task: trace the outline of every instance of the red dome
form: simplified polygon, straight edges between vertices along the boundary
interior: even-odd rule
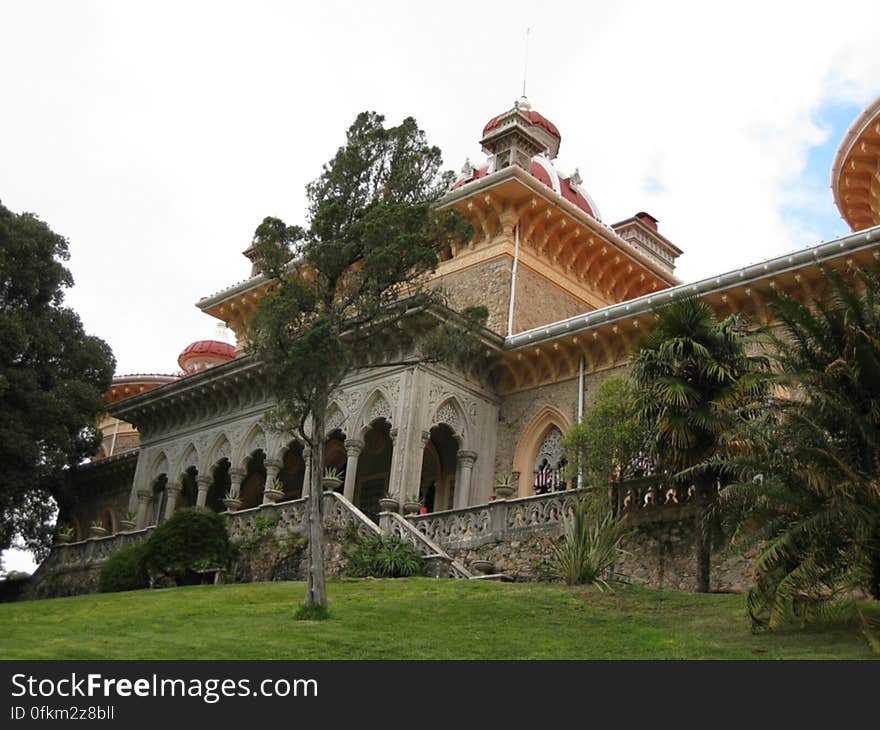
[[[186,370],[186,363],[192,360],[202,357],[215,358],[225,360],[232,360],[235,356],[235,348],[231,345],[224,342],[212,340],[195,341],[185,348],[180,354],[178,359],[178,363],[181,368]]]
[[[531,175],[546,186],[558,193],[567,200],[598,220],[598,215],[593,206],[584,195],[571,185],[569,178],[565,178],[558,174],[550,161],[545,159],[544,165],[533,157],[529,171]],[[460,178],[451,186],[450,190],[454,190],[488,175],[488,166],[473,167],[470,175],[466,174]],[[554,175],[558,181],[559,188],[557,189],[551,176],[546,166],[550,166],[554,171]]]
[[[473,168],[470,178],[465,176],[459,179],[451,186],[450,190],[454,190],[465,184],[483,177],[488,173],[488,165],[484,165],[478,168]]]
[[[533,159],[531,163],[530,170],[531,175],[548,187],[553,188],[553,183],[549,174],[543,165]]]
[[[572,203],[588,213],[595,218],[599,218],[583,194],[571,186],[567,178],[560,178],[561,194]]]
[[[561,136],[556,126],[542,115],[534,110],[520,109],[520,113],[524,115],[533,124],[541,127],[557,138],[561,140]],[[484,127],[483,132],[484,137],[490,131],[497,126],[501,117],[509,112],[505,113],[492,118]]]

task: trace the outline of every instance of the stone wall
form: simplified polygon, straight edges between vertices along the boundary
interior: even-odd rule
[[[616,577],[636,584],[660,589],[690,591],[696,590],[696,561],[693,526],[688,520],[640,526],[633,537],[624,543],[623,548],[630,553],[615,566]],[[561,541],[561,530],[540,531],[509,541],[496,540],[472,547],[446,548],[448,554],[470,570],[473,560],[490,560],[496,572],[507,574],[516,581],[536,581],[559,580],[552,558],[552,545]],[[712,555],[710,587],[712,591],[741,593],[747,591],[751,582],[751,563],[748,556],[726,551]]]
[[[499,258],[475,265],[470,268],[439,276],[432,282],[432,286],[437,286],[447,294],[449,306],[456,310],[469,306],[481,305],[487,307],[489,314],[487,326],[499,334],[506,335],[508,314],[511,274],[511,261],[506,258]]]
[[[580,495],[575,490],[494,502],[465,509],[408,518],[410,523],[466,568],[471,570],[473,560],[490,560],[496,572],[505,573],[516,581],[558,580],[553,564],[552,546],[561,540],[564,518]],[[693,591],[696,587],[696,561],[693,512],[691,505],[673,505],[644,509],[628,516],[635,531],[622,547],[627,553],[614,568],[621,578],[654,588]],[[720,550],[712,556],[710,588],[714,591],[745,592],[751,580],[751,555]]]
[[[42,562],[32,577],[20,598],[26,600],[68,596],[97,592],[101,568],[104,562],[119,549],[146,541],[154,528],[150,527],[144,530],[122,533],[102,538],[93,538],[73,543],[54,546],[48,557]]]
[[[592,306],[564,290],[520,262],[517,272],[516,291],[514,309],[513,334],[593,310]]]
[[[306,574],[306,525],[305,520],[306,498],[273,505],[264,505],[253,509],[226,514],[230,539],[240,546],[240,558],[225,579],[244,582],[268,580],[302,580]],[[21,596],[22,600],[67,596],[97,592],[101,568],[104,562],[119,549],[145,541],[155,527],[126,532],[102,538],[95,538],[73,543],[56,545],[28,583]],[[339,576],[344,566],[342,553],[346,532],[353,527],[362,534],[378,529],[359,511],[335,493],[325,493],[323,511],[325,571],[328,577]]]
[[[693,518],[681,520],[647,523],[639,526],[632,538],[624,543],[623,548],[629,553],[615,568],[622,577],[629,577],[636,583],[662,589],[692,591],[696,589],[695,525]],[[752,577],[750,555],[723,550],[712,554],[710,573],[710,590],[725,592],[745,592],[749,587]]]
[[[513,471],[517,447],[522,445],[523,435],[534,420],[545,408],[552,407],[564,414],[571,425],[576,422],[578,406],[578,378],[573,378],[568,380],[532,389],[510,394],[503,397],[499,412],[495,466],[495,473],[509,473]],[[584,375],[584,403],[585,411],[589,410],[598,387],[608,377],[624,373],[627,368],[623,366]],[[564,432],[566,424],[558,424]]]

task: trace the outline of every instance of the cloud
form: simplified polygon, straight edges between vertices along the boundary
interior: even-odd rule
[[[811,151],[829,133],[816,116],[829,101],[865,105],[880,89],[880,59],[874,50],[878,11],[871,2],[842,2],[814,8],[810,3],[738,3],[721,11],[707,3],[652,3],[574,4],[539,14],[533,2],[352,5],[330,2],[304,8],[283,2],[237,4],[156,2],[144,7],[106,2],[85,4],[12,2],[4,4],[4,25],[13,29],[0,48],[0,73],[7,100],[15,100],[15,113],[0,116],[0,196],[9,208],[34,211],[71,240],[71,267],[78,283],[69,298],[91,331],[107,339],[118,356],[120,372],[175,370],[177,354],[192,340],[215,336],[215,323],[193,306],[197,300],[247,277],[249,265],[242,255],[258,222],[267,214],[302,222],[305,204],[303,189],[343,140],[345,128],[362,108],[377,109],[394,121],[413,114],[456,170],[465,158],[482,159],[477,143],[484,122],[510,106],[522,89],[525,25],[531,25],[528,92],[533,104],[557,124],[563,134],[560,167],[580,170],[586,187],[609,222],[645,209],[660,219],[661,231],[684,250],[679,272],[685,280],[705,276],[814,242],[821,228],[797,215],[817,189],[798,185]]]

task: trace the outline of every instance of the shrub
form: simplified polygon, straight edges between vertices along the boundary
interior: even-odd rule
[[[366,537],[358,537],[353,540],[346,552],[347,562],[344,573],[354,577],[406,577],[425,574],[425,561],[416,548],[396,535],[380,534],[372,534]]]
[[[137,544],[122,549],[113,554],[102,566],[99,581],[99,591],[103,593],[136,590],[149,587],[149,578],[144,565],[145,544]]]
[[[156,528],[145,546],[144,565],[150,575],[168,577],[178,585],[198,584],[200,570],[226,567],[235,557],[236,551],[229,539],[225,524],[225,519],[221,514],[193,509],[176,510],[169,519]]]
[[[601,590],[609,587],[603,576],[611,569],[618,558],[624,551],[620,548],[620,544],[628,532],[621,518],[615,517],[605,505],[603,499],[588,499],[575,504],[572,515],[564,521],[564,537],[561,543],[553,546],[553,556],[556,569],[567,584],[596,584]]]

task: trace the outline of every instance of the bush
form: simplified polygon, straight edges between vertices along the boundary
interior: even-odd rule
[[[235,557],[236,550],[229,540],[224,518],[221,514],[193,509],[180,509],[154,531],[145,546],[144,565],[150,575],[170,578],[176,585],[190,585],[200,582],[200,570],[226,568]]]
[[[121,549],[110,557],[102,567],[99,580],[99,591],[103,593],[136,590],[149,587],[149,578],[144,565],[145,544],[138,544]]]
[[[604,499],[599,497],[579,502],[575,505],[571,517],[564,520],[564,537],[561,543],[553,546],[553,556],[556,569],[568,585],[594,584],[602,589],[609,587],[603,576],[612,569],[615,562],[624,551],[620,548],[620,544],[629,531],[620,517],[615,517],[607,507]]]
[[[358,537],[352,540],[346,554],[347,559],[345,574],[355,577],[407,577],[425,574],[425,560],[415,547],[396,535],[380,534],[372,534],[366,537]]]

